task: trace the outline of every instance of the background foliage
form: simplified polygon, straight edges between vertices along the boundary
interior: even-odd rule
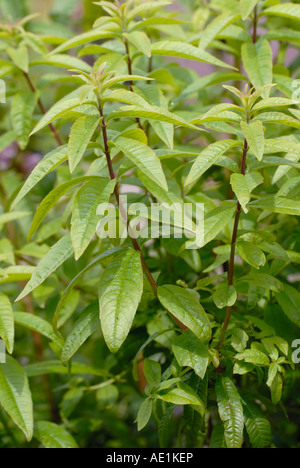
[[[300,3],[271,0],[192,0],[173,3],[162,1],[129,1],[122,5],[117,2],[0,0],[0,77],[6,84],[6,102],[0,106],[0,208],[0,335],[7,349],[7,363],[0,365],[0,447],[111,447],[191,447],[232,448],[299,447],[299,369],[292,361],[292,343],[299,338],[300,315],[299,270],[300,160],[299,119],[299,43]],[[201,249],[188,250],[188,239],[156,239],[144,242],[95,236],[98,222],[97,205],[109,201],[120,206],[120,224],[125,210],[120,197],[120,190],[133,203],[204,203],[205,235]]]

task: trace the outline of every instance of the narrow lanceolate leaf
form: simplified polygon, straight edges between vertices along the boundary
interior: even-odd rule
[[[209,46],[212,40],[224,29],[233,22],[241,16],[235,13],[229,12],[225,12],[214,19],[203,32],[199,45],[200,48],[204,49]]]
[[[300,201],[278,196],[269,196],[257,200],[251,203],[251,207],[257,208],[261,208],[267,211],[274,213],[286,214],[300,216]]]
[[[14,312],[14,318],[15,324],[16,324],[25,328],[36,332],[42,335],[51,341],[55,342],[60,348],[63,342],[56,336],[54,332],[51,324],[47,321],[39,316],[24,312]]]
[[[33,113],[36,103],[36,97],[34,93],[30,92],[22,92],[16,94],[12,100],[11,109],[11,118],[14,131],[19,145],[23,151],[26,147],[29,139],[29,135],[32,127],[31,122]]]
[[[162,390],[156,397],[165,401],[177,405],[190,405],[197,406],[199,411],[202,416],[204,415],[205,411],[204,403],[193,389],[187,384],[181,383],[179,389],[178,387],[174,387],[170,389]]]
[[[127,337],[132,325],[143,291],[143,275],[140,254],[131,249],[116,254],[113,260],[106,269],[101,278],[99,290],[100,318],[103,334],[106,342],[111,352],[117,352]]]
[[[52,151],[41,160],[33,170],[23,186],[15,199],[12,204],[12,209],[25,197],[30,190],[48,174],[58,166],[67,160],[68,149],[66,144],[62,147],[59,147]]]
[[[258,406],[250,400],[243,397],[242,400],[244,411],[245,421],[245,425],[251,444],[253,448],[268,448],[271,443],[271,425]]]
[[[176,359],[180,366],[185,367],[191,367],[200,378],[204,379],[209,361],[208,347],[207,343],[202,343],[193,333],[189,332],[184,332],[181,336],[177,337],[174,342],[172,348]]]
[[[97,213],[99,205],[108,203],[115,186],[116,181],[114,180],[108,182],[105,178],[98,180],[92,180],[83,185],[76,195],[74,202],[72,211],[71,230],[71,236],[76,260],[80,258],[90,243],[92,238],[95,234],[100,217]]]
[[[84,154],[86,150],[88,145],[91,140],[96,129],[101,119],[90,116],[83,116],[76,120],[72,127],[70,134],[69,140],[68,151],[68,156],[70,167],[71,174],[77,166]]]
[[[83,103],[80,98],[82,87],[79,87],[74,91],[70,93],[54,104],[49,110],[41,119],[31,133],[31,135],[36,133],[54,121],[63,117],[65,113],[75,108],[85,104],[93,104],[96,106],[95,96],[89,95]],[[96,107],[95,109],[95,115],[98,114]]]
[[[68,234],[57,242],[48,252],[43,258],[38,265],[34,271],[30,280],[23,291],[16,300],[19,301],[39,286],[69,258],[73,253],[73,249],[70,235]]]
[[[98,303],[90,305],[86,308],[79,318],[75,324],[73,329],[68,336],[65,343],[62,351],[61,358],[62,362],[66,365],[68,362],[89,337],[98,329],[100,328],[99,313],[99,307]]]
[[[151,417],[152,412],[153,400],[151,399],[146,399],[141,405],[138,412],[137,421],[138,431],[141,431],[148,423]]]
[[[240,0],[240,8],[243,21],[244,20],[245,20],[250,16],[257,4],[258,4],[259,0]]]
[[[160,55],[176,57],[199,61],[226,68],[231,68],[231,69],[235,68],[231,66],[214,57],[202,49],[196,47],[187,43],[184,43],[176,41],[162,41],[156,43],[152,45],[152,55]]]
[[[227,448],[240,448],[243,443],[243,438],[244,420],[243,409],[240,397],[234,384],[229,377],[219,377],[216,383],[216,389],[218,405],[220,417],[223,422],[225,431],[225,439]]]
[[[210,212],[205,216],[204,225],[204,245],[212,241],[225,227],[231,220],[236,210],[235,206],[225,206],[216,209]]]
[[[33,409],[32,398],[27,377],[23,369],[18,362],[9,356],[7,356],[5,364],[0,364],[0,403],[1,405],[13,421],[24,433],[28,441],[32,440],[33,432]]]
[[[78,35],[67,41],[62,44],[52,51],[53,55],[80,45],[96,41],[101,39],[117,37],[115,33],[111,31],[107,31],[100,29],[96,29],[91,31]]]
[[[58,200],[68,192],[69,190],[77,185],[87,182],[92,179],[99,180],[99,184],[103,178],[95,176],[83,176],[85,177],[80,177],[67,182],[57,187],[48,194],[41,203],[38,208],[33,219],[28,236],[29,241],[38,228],[45,217]]]
[[[144,174],[166,191],[168,191],[168,187],[164,173],[159,159],[155,152],[145,144],[136,141],[128,138],[120,137],[114,142],[114,146],[124,153]]]
[[[172,113],[160,107],[152,106],[148,105],[146,108],[135,106],[124,106],[119,108],[114,111],[108,116],[107,121],[117,118],[133,117],[134,118],[144,118],[150,120],[155,120],[165,122],[199,131],[198,127],[194,126],[175,114]]]
[[[216,164],[223,154],[230,149],[241,144],[240,142],[232,140],[222,140],[224,141],[217,142],[210,145],[203,151],[200,154],[194,163],[188,176],[185,182],[185,187],[188,187],[201,177],[212,165]]]
[[[86,73],[91,73],[92,69],[86,62],[70,55],[64,54],[59,54],[55,55],[53,54],[34,61],[30,63],[31,66],[40,65],[58,66],[63,68],[74,69],[82,71]]]
[[[260,121],[268,123],[272,123],[280,125],[284,125],[299,129],[300,127],[300,121],[297,119],[281,112],[278,112],[274,111],[272,112],[268,112],[260,114],[255,120],[258,118]]]
[[[141,52],[148,57],[151,57],[151,42],[149,38],[144,32],[140,31],[134,31],[129,33],[125,33],[124,35],[132,45],[138,49]]]
[[[260,173],[256,172],[250,172],[245,175],[241,174],[237,174],[235,173],[231,175],[230,182],[233,190],[237,197],[239,202],[246,214],[248,212],[247,204],[250,202],[251,196],[251,192],[264,181],[263,177]]]
[[[276,298],[278,303],[281,307],[287,317],[300,328],[300,293],[294,288],[288,284],[284,284],[284,291],[276,294]]]
[[[300,6],[299,4],[291,3],[283,3],[285,4],[276,5],[269,8],[263,11],[263,15],[274,16],[278,16],[294,20],[296,20],[300,21]]]
[[[192,294],[185,289],[178,286],[169,285],[158,288],[158,296],[159,300],[166,310],[171,314],[191,331],[203,342],[206,343],[210,340],[211,334],[211,327],[210,322],[203,308]]]
[[[64,292],[57,306],[53,320],[53,328],[57,336],[59,336],[58,327],[59,329],[59,322],[61,318],[63,310],[66,305],[70,299],[70,297],[74,288],[89,270],[105,261],[109,260],[116,252],[121,251],[121,248],[115,248],[107,251],[103,253],[96,258],[87,266],[74,277]]]
[[[3,225],[8,223],[14,221],[21,219],[30,215],[32,213],[17,211],[15,212],[5,213],[0,215],[0,227]]]
[[[273,98],[263,99],[253,106],[252,110],[253,112],[257,112],[266,109],[290,106],[292,106],[298,103],[300,101],[296,101],[291,99],[276,97]]]
[[[10,302],[7,296],[0,291],[0,338],[4,341],[7,351],[12,355],[14,344],[14,319],[12,307]]]
[[[56,424],[52,422],[46,421],[36,421],[34,429],[34,437],[46,448],[52,448],[59,449],[57,448],[72,449],[79,447],[74,439],[65,428]]]
[[[258,120],[249,124],[245,123],[246,122],[241,122],[241,127],[244,135],[247,140],[249,146],[251,151],[252,151],[259,161],[261,161],[263,157],[264,153],[264,128],[262,122]]]
[[[273,77],[273,73],[272,50],[267,40],[260,40],[257,44],[249,43],[245,43],[242,47],[242,58],[245,69],[250,80],[254,87],[258,89],[265,85],[272,83]],[[268,89],[263,92],[264,99],[269,97],[270,90]]]

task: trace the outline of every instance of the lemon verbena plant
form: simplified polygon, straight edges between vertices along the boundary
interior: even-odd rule
[[[300,319],[299,267],[300,163],[300,79],[299,43],[300,3],[275,0],[195,0],[176,2],[152,0],[54,2],[46,20],[37,15],[35,2],[1,0],[0,49],[1,106],[0,113],[0,193],[2,210],[0,216],[0,337],[6,348],[0,366],[0,443],[2,447],[79,447],[246,448],[299,447],[299,413],[296,409],[299,385],[298,354]]]

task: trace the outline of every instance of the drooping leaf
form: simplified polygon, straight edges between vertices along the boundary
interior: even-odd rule
[[[168,191],[168,187],[165,176],[162,169],[160,161],[155,152],[150,148],[144,144],[128,138],[120,137],[114,142],[114,146],[116,147],[126,155],[144,174],[156,183],[162,188],[166,191]]]
[[[11,118],[14,131],[19,145],[23,151],[26,147],[29,139],[29,135],[31,130],[31,122],[33,113],[36,103],[36,97],[34,93],[30,92],[22,92],[16,94],[12,100],[11,109]]]
[[[100,316],[101,326],[105,340],[111,352],[117,352],[127,337],[133,322],[143,291],[143,275],[140,254],[132,249],[127,250],[116,254],[113,260],[105,270],[100,280],[99,292]]]
[[[263,157],[264,153],[264,129],[261,121],[256,121],[249,124],[242,122],[241,123],[242,130],[247,141],[251,151],[252,151],[259,161],[261,161]]]
[[[7,351],[12,354],[14,346],[14,319],[12,307],[10,302],[8,298],[4,293],[0,292],[0,338],[4,341]]]
[[[200,378],[203,379],[206,373],[207,368],[209,361],[208,346],[200,341],[193,333],[189,332],[184,332],[181,336],[177,337],[173,344],[172,348],[175,356],[180,366],[185,367],[191,367]]]
[[[45,448],[60,449],[72,449],[79,447],[74,439],[65,428],[56,424],[52,422],[46,421],[39,421],[35,424],[34,433],[34,437],[42,443]]]
[[[68,153],[68,158],[70,166],[70,172],[72,173],[75,169],[83,156],[86,150],[88,145],[91,140],[96,129],[101,119],[90,116],[83,116],[76,120],[72,127],[69,138]]]
[[[45,256],[40,262],[34,271],[30,280],[23,291],[16,300],[18,301],[22,299],[39,286],[54,272],[73,254],[73,248],[70,235],[68,234],[59,240],[48,252]]]
[[[0,404],[18,427],[22,430],[28,441],[32,440],[33,432],[33,407],[32,398],[27,377],[22,367],[16,360],[9,356],[7,356],[5,364],[0,364]]]
[[[244,420],[243,409],[240,397],[234,384],[229,377],[218,377],[216,384],[216,389],[218,405],[220,417],[223,423],[225,431],[225,439],[227,448],[241,448],[243,441],[243,436]]]
[[[82,313],[79,318],[75,324],[73,329],[67,337],[64,346],[62,350],[61,359],[66,366],[68,362],[89,337],[98,329],[100,328],[99,313],[99,304],[92,304],[85,309]]]
[[[195,297],[188,291],[178,286],[169,285],[158,288],[158,297],[161,303],[167,310],[190,330],[203,342],[208,342],[211,335],[211,327],[210,322],[204,310]]]

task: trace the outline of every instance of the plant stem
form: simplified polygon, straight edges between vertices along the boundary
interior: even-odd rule
[[[63,142],[60,136],[55,128],[51,122],[49,125],[49,127],[52,132],[54,137],[59,145],[60,146],[64,145],[63,144]],[[23,73],[23,74],[30,88],[33,93],[36,93],[36,89],[29,76],[28,73],[24,72]],[[40,109],[43,115],[47,114],[46,113],[46,110],[41,99],[42,98],[38,98],[38,102],[37,100]]]
[[[238,201],[236,212],[233,231],[231,243],[231,248],[229,264],[228,277],[228,286],[233,286],[233,281],[235,265],[235,257],[237,236],[239,223],[241,212],[241,205]],[[223,346],[227,330],[230,322],[232,310],[232,306],[228,306],[226,312],[226,316],[224,321],[218,346],[219,351]],[[242,159],[241,174],[245,176],[246,170],[246,161],[248,150],[248,144],[246,138],[244,141],[244,145]]]
[[[257,5],[254,10],[253,27],[253,37],[252,37],[254,45],[257,41],[257,34],[258,18]]]
[[[127,214],[120,195],[119,185],[117,181],[116,182],[114,192],[117,203],[119,207],[122,218],[126,222],[129,236],[132,243],[133,247],[136,251],[140,253],[143,270],[146,276],[155,295],[157,294],[158,287],[156,282],[151,273],[145,259],[141,249],[137,241],[132,234],[129,222],[127,218]],[[102,132],[104,143],[104,148],[109,172],[111,180],[116,180],[117,178],[115,173],[113,167],[111,156],[108,144],[107,126],[102,107],[101,103],[101,99],[99,95],[99,110],[102,121]],[[186,326],[181,323],[171,312],[167,310],[169,315],[182,330],[188,330]]]

